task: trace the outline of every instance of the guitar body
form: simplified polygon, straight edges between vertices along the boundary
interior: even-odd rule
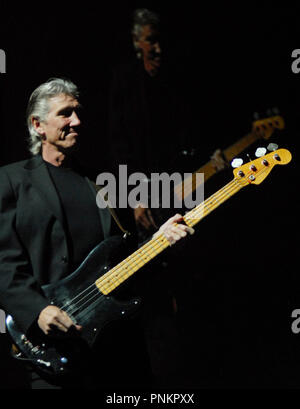
[[[56,376],[73,372],[81,369],[83,354],[92,355],[92,348],[98,336],[106,325],[116,320],[129,316],[135,312],[140,305],[140,299],[132,299],[126,302],[118,300],[115,296],[105,295],[96,287],[95,281],[100,278],[111,268],[124,258],[124,254],[129,252],[124,239],[116,235],[104,241],[94,248],[77,270],[65,278],[54,284],[47,285],[42,288],[46,296],[52,304],[66,311],[75,323],[82,326],[82,331],[72,330],[66,335],[59,331],[53,336],[46,336],[37,326],[30,334],[28,339],[19,329],[12,316],[8,316],[6,321],[8,331],[22,356],[30,360],[36,367],[40,371],[47,375]]]

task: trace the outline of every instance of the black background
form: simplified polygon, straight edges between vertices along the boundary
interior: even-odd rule
[[[184,97],[191,101],[192,131],[186,146],[202,154],[191,158],[188,166],[194,170],[205,162],[215,148],[225,148],[251,130],[254,111],[265,117],[269,108],[278,107],[286,125],[283,131],[275,133],[270,141],[290,150],[293,156],[292,162],[284,167],[277,166],[263,184],[246,188],[202,222],[187,248],[180,252],[175,273],[179,310],[178,319],[186,352],[186,385],[194,387],[298,387],[300,383],[300,338],[291,331],[291,312],[300,306],[298,267],[298,175],[296,171],[299,111],[300,74],[294,74],[291,69],[293,50],[300,47],[299,7],[262,6],[250,1],[238,6],[226,2],[224,6],[199,4],[187,1],[176,5],[155,1],[110,1],[109,5],[99,2],[62,2],[29,3],[21,10],[19,4],[4,5],[0,17],[0,48],[5,50],[7,58],[7,74],[0,76],[0,164],[4,165],[27,157],[25,111],[28,99],[33,89],[48,78],[62,76],[71,78],[81,89],[81,102],[85,106],[80,158],[100,170],[111,167],[107,160],[107,102],[108,84],[112,67],[131,53],[129,26],[132,11],[137,7],[148,7],[160,13],[162,18],[165,57],[172,68],[169,75],[185,90]],[[8,336],[0,334],[0,388],[22,386],[22,371],[8,356]],[[208,188],[214,191],[232,179],[231,171],[226,171],[213,180]],[[262,141],[248,150],[253,159],[256,146],[266,146],[268,142]]]

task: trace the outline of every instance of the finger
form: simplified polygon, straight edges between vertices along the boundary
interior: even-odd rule
[[[176,222],[181,221],[183,220],[183,216],[180,214],[178,213],[176,214],[168,220],[171,222],[172,220],[172,222]]]
[[[190,234],[194,234],[195,230],[191,227],[188,226],[184,224],[179,224],[177,225],[178,229],[182,230]]]
[[[173,225],[182,221],[183,220],[183,216],[179,214],[177,214],[173,216],[166,221],[161,227],[161,228],[165,228],[171,225]]]
[[[173,238],[165,236],[170,245],[170,246],[175,244],[176,242],[177,241],[173,239]]]
[[[187,236],[187,233],[192,234],[194,233],[194,229],[184,225],[172,225],[167,228],[164,232],[165,236],[170,243],[171,245],[176,243],[179,240]]]
[[[186,230],[189,234],[193,235],[195,232],[195,231],[192,227],[188,227],[187,225],[187,230]]]
[[[68,330],[68,328],[62,324],[56,319],[55,318],[54,322],[53,322],[49,325],[51,329],[52,330],[57,328],[58,329],[61,331],[66,333]]]
[[[53,325],[65,332],[70,328],[70,326],[74,325],[73,321],[71,319],[66,312],[58,309],[56,309],[51,315],[53,316],[48,320],[49,324],[49,325]]]
[[[75,324],[73,321],[65,311],[60,311],[60,313],[57,317],[57,320],[68,329],[72,326],[76,325]]]
[[[187,232],[183,230],[179,230],[178,229],[177,234],[182,238],[187,236]]]
[[[183,224],[173,224],[173,228],[174,230],[179,232],[184,231],[186,231],[186,228],[187,226]]]
[[[175,232],[174,232],[168,231],[170,232],[165,232],[165,235],[168,241],[173,242],[175,242],[181,238],[181,236]]]
[[[47,335],[48,335],[48,334],[50,330],[50,329],[49,325],[47,325],[41,324],[40,327],[43,332]]]
[[[168,229],[168,233],[169,231],[171,235],[173,234],[180,237],[184,237],[186,234],[186,233],[183,228],[179,227],[179,225],[173,225]]]

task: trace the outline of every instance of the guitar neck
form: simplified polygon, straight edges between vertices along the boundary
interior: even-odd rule
[[[198,188],[202,183],[206,181],[218,172],[212,160],[211,160],[197,170],[189,177],[185,179],[183,183],[176,186],[174,190],[178,200],[183,200]],[[237,155],[256,141],[259,137],[255,132],[251,132],[233,144],[223,151],[223,155],[227,162],[231,161]],[[204,175],[204,178],[200,180],[197,178],[197,174],[201,174],[200,173]]]
[[[154,238],[149,241],[139,249],[98,279],[95,283],[98,288],[102,293],[107,295],[135,273],[136,272],[166,249],[170,244],[163,234],[159,234]],[[185,215],[184,220],[187,225],[192,227],[200,221],[224,202],[240,190],[243,186],[234,179],[233,180],[207,199]]]
[[[254,132],[250,132],[250,133],[246,135],[223,151],[224,156],[227,161],[231,161],[234,157],[244,150],[257,140],[259,139],[259,136]]]

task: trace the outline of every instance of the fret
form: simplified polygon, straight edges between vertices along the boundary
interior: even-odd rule
[[[249,133],[223,151],[223,155],[226,161],[230,162],[235,156],[239,154],[260,138],[269,139],[275,129],[284,129],[285,124],[283,118],[279,116],[275,116],[254,122],[252,126],[253,131]],[[202,183],[197,181],[196,176],[199,172],[204,174],[204,182],[220,171],[214,166],[214,162],[211,160],[197,170],[188,178],[174,188],[175,195],[177,196],[178,200],[182,200],[196,190]]]
[[[210,161],[201,167],[190,176],[187,178],[185,178],[183,182],[176,186],[175,185],[174,191],[179,201],[180,200],[181,200],[188,196],[198,188],[202,183],[202,181],[197,183],[197,179],[196,175],[200,173],[204,174],[203,182],[204,182],[216,173],[216,169],[213,165],[212,161]]]
[[[205,217],[224,202],[236,193],[242,188],[242,185],[238,183],[233,183],[236,181],[234,180],[222,188],[217,192],[184,216],[184,220],[188,226],[192,227]]]
[[[170,245],[168,241],[162,234],[148,242],[138,250],[96,281],[96,285],[103,294],[108,294],[116,288],[137,271],[154,258]],[[188,226],[192,227],[196,224],[203,218],[238,191],[243,185],[233,183],[232,181],[194,209],[184,216],[184,220]]]
[[[198,188],[202,183],[197,182],[196,175],[203,172],[204,176],[203,182],[207,181],[210,178],[215,174],[219,172],[218,171],[211,160],[197,170],[180,184],[175,187],[174,190],[178,200],[181,200],[188,196]],[[258,139],[258,135],[253,132],[251,132],[233,144],[223,151],[223,154],[227,162],[231,161],[234,157],[244,150]]]
[[[148,242],[143,246],[111,270],[98,279],[95,283],[98,288],[103,294],[107,294],[116,288],[137,271],[154,258],[162,251],[169,246],[169,243],[162,233],[160,235],[153,239]]]
[[[158,255],[170,245],[169,241],[165,237],[163,232],[150,240],[139,249],[105,274],[98,279],[95,283],[97,287],[103,294],[107,295],[144,266]],[[224,202],[240,190],[244,185],[235,179],[234,179],[203,202],[187,213],[183,218],[185,222],[188,226],[192,227],[205,217]]]

